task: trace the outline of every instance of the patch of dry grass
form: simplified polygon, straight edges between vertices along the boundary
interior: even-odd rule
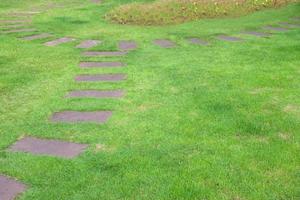
[[[230,16],[233,17],[243,15],[266,8],[276,8],[287,4],[291,2],[295,2],[297,0],[212,0],[158,0],[152,3],[133,3],[124,5],[114,9],[106,14],[106,19],[112,22],[122,24],[149,25],[159,25],[176,24],[203,18],[210,18]]]

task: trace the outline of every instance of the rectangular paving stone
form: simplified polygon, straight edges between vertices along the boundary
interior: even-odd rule
[[[97,111],[89,112],[69,111],[62,111],[64,112],[60,112],[54,113],[54,114],[51,119],[52,122],[75,123],[86,122],[94,123],[98,123],[100,124],[104,123],[111,117],[112,113],[111,111]]]
[[[26,137],[22,139],[21,139],[11,146],[9,150],[15,152],[24,152],[33,154],[46,155],[61,157],[66,158],[72,158],[78,155],[84,151],[87,147],[87,145],[85,144],[81,144],[62,141],[58,140],[54,140],[42,139],[31,137]]]
[[[80,75],[76,77],[75,76],[75,81],[80,82],[113,82],[125,80],[126,76],[125,74],[102,74],[100,75]]]
[[[85,98],[83,97],[90,98],[118,98],[123,97],[124,93],[122,90],[113,90],[109,91],[91,90],[79,90],[77,91],[73,91],[69,92],[69,94],[65,97],[72,98],[76,97]]]
[[[82,41],[78,46],[77,44],[76,48],[85,48],[83,49],[87,48],[91,48],[95,46],[96,46],[102,42],[98,40],[84,40],[86,41]]]
[[[209,45],[209,42],[206,41],[198,38],[188,38],[188,40],[190,43],[200,45],[205,46]]]
[[[106,67],[122,67],[125,65],[121,62],[117,62],[114,61],[110,62],[80,62],[79,66],[82,68],[95,68],[99,67],[97,68]]]
[[[65,37],[57,39],[56,39],[52,41],[46,42],[45,45],[48,46],[54,46],[65,43],[71,42],[75,40],[76,39]]]
[[[127,51],[132,50],[137,48],[137,46],[136,42],[132,41],[120,41],[119,44],[119,49],[123,51]]]
[[[32,40],[42,39],[51,37],[52,35],[47,33],[43,33],[41,34],[34,35],[23,37],[24,41],[25,40],[31,41]]]
[[[262,27],[267,30],[274,31],[278,31],[283,32],[281,31],[286,31],[289,29],[281,27],[267,26]]]
[[[109,57],[118,56],[122,56],[127,54],[127,52],[125,51],[109,51],[105,52],[91,51],[86,51],[88,52],[83,52],[83,55],[86,56],[104,56],[102,57],[106,56]]]
[[[242,33],[246,34],[251,35],[259,37],[268,37],[272,35],[269,33],[260,32],[254,31],[246,31]]]
[[[225,41],[235,42],[242,41],[242,39],[237,37],[230,36],[224,35],[221,35],[217,36],[217,39]]]
[[[12,179],[12,178],[6,176],[0,175],[0,200],[12,200],[16,198],[19,195],[26,190],[26,186],[22,183]]]
[[[37,30],[33,28],[27,28],[25,29],[15,29],[4,31],[2,32],[7,34],[10,33],[16,33],[29,32],[33,32]]]
[[[163,48],[170,48],[175,47],[175,43],[172,42],[172,41],[164,39],[158,39],[153,41],[154,44],[159,46]]]

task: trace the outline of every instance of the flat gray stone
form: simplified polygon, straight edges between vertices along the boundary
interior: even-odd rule
[[[209,45],[209,42],[206,41],[198,38],[188,38],[188,40],[190,43],[200,45],[205,46]]]
[[[224,35],[221,35],[217,36],[217,39],[225,41],[236,42],[242,41],[242,39],[237,37],[230,36]]]
[[[246,34],[251,35],[259,37],[268,37],[272,35],[269,33],[260,32],[254,31],[246,31],[242,33]]]
[[[124,80],[126,77],[126,75],[124,74],[103,74],[99,75],[80,75],[75,78],[75,81],[78,82],[115,82]]]
[[[44,45],[49,46],[55,46],[61,44],[70,42],[75,41],[75,39],[66,37],[62,37],[64,38],[61,38],[51,41],[44,43]]]
[[[83,55],[86,56],[104,56],[102,57],[106,56],[109,57],[118,56],[122,56],[127,54],[127,52],[125,51],[109,51],[105,52],[91,51],[86,51],[88,52],[83,52]]]
[[[170,48],[175,47],[175,43],[172,42],[172,41],[164,39],[158,39],[153,41],[154,44],[159,46],[163,48]]]
[[[87,48],[91,48],[95,46],[96,46],[102,42],[98,40],[84,40],[86,41],[82,41],[78,46],[77,44],[76,48],[85,48],[83,49]]]
[[[281,27],[267,26],[262,27],[267,30],[273,31],[277,31],[281,32],[284,31],[288,31],[288,29],[286,28]]]
[[[137,48],[137,46],[136,42],[132,41],[120,41],[119,44],[119,49],[123,51],[127,51],[132,50]]]
[[[300,28],[300,24],[295,24],[287,22],[279,22],[280,25],[290,28]]]
[[[33,154],[46,155],[61,157],[68,158],[72,158],[78,155],[84,151],[87,147],[87,145],[85,144],[81,144],[68,142],[57,140],[40,139],[31,137],[26,137],[22,139],[21,139],[11,146],[9,150],[15,152],[25,152]]]
[[[74,123],[84,122],[97,123],[101,124],[104,123],[111,117],[112,113],[111,111],[95,111],[89,112],[69,111],[62,111],[64,112],[60,112],[54,113],[54,114],[51,119],[52,122]]]
[[[31,40],[43,39],[51,37],[52,35],[47,33],[43,33],[41,34],[34,35],[23,37],[24,40],[32,41]]]
[[[33,28],[27,28],[25,29],[15,29],[4,31],[2,32],[7,34],[11,33],[15,33],[30,32],[34,32],[37,30]]]
[[[113,90],[109,91],[91,90],[80,90],[76,91],[70,91],[66,97],[71,98],[106,98],[118,98],[123,97],[124,93],[122,90]]]
[[[114,61],[110,62],[80,62],[79,66],[82,68],[93,68],[97,67],[95,68],[100,67],[122,67],[125,65],[121,62],[117,62]]]
[[[11,200],[15,199],[18,195],[26,190],[26,186],[23,184],[6,176],[0,175],[0,200]]]

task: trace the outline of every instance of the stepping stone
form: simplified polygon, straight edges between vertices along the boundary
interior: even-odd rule
[[[75,78],[75,81],[80,82],[113,82],[125,80],[126,76],[125,74],[102,74],[100,75],[80,75]]]
[[[268,37],[272,35],[269,33],[260,32],[252,31],[246,31],[242,33],[246,34],[251,35],[259,37]]]
[[[7,34],[11,33],[15,33],[30,32],[34,32],[37,30],[33,28],[28,28],[30,29],[16,29],[5,31],[2,32]]]
[[[189,38],[188,41],[193,44],[201,45],[205,46],[209,45],[209,42],[202,40],[198,38]]]
[[[154,42],[154,44],[159,46],[163,48],[170,48],[175,47],[175,43],[172,42],[172,41],[164,39],[157,39],[159,40],[154,40],[153,44]]]
[[[124,94],[122,90],[105,91],[93,90],[82,90],[78,91],[74,91],[70,92],[67,96],[69,98],[75,97],[79,97],[84,98],[82,97],[93,98],[119,98],[123,96]]]
[[[102,0],[91,0],[92,3],[102,3]]]
[[[112,113],[111,111],[100,111],[88,112],[68,111],[62,111],[64,112],[59,112],[54,114],[51,119],[52,122],[57,122],[72,123],[85,122],[96,123],[100,123],[100,124],[104,123],[111,117]]]
[[[268,30],[275,31],[286,31],[289,29],[280,27],[268,26],[264,26],[263,28]]]
[[[98,40],[86,40],[80,43],[80,44],[75,47],[77,48],[90,48],[96,46],[102,42]]]
[[[115,56],[122,56],[127,54],[127,52],[125,51],[105,52],[89,51],[88,52],[84,52],[83,55],[86,56],[110,56],[108,57]]]
[[[66,37],[62,37],[64,38],[61,38],[51,41],[45,43],[46,46],[54,46],[65,43],[71,42],[75,40],[76,39]]]
[[[279,22],[279,24],[285,26],[289,28],[300,28],[300,24],[292,24],[288,22]]]
[[[291,19],[296,21],[300,21],[300,17],[292,17]]]
[[[101,67],[121,67],[125,65],[121,62],[116,62],[112,61],[114,62],[80,62],[79,66],[82,68],[86,68]]]
[[[0,175],[0,200],[12,200],[16,198],[19,194],[25,191],[26,187],[25,185],[17,181],[5,176]]]
[[[10,24],[8,25],[2,26],[1,28],[9,29],[10,28],[17,28],[21,27],[28,26],[28,24]]]
[[[235,42],[242,41],[242,39],[237,37],[222,35],[218,36],[217,35],[217,39],[225,41]]]
[[[84,151],[87,147],[87,146],[88,145],[84,144],[73,143],[56,140],[41,139],[30,137],[26,137],[18,141],[10,147],[10,151],[17,152],[24,152],[41,155],[47,155],[60,157],[67,158],[72,158],[78,155]]]
[[[40,34],[34,35],[23,37],[24,40],[32,41],[30,40],[42,39],[46,38],[51,37],[51,34],[45,33]]]
[[[132,50],[137,48],[137,46],[136,42],[132,41],[120,41],[119,44],[119,49],[123,51],[127,51]]]

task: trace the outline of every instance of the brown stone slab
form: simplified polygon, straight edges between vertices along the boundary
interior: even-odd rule
[[[26,186],[23,184],[6,176],[0,175],[0,200],[11,200],[15,199],[18,195],[26,190]]]
[[[127,52],[125,51],[109,51],[105,52],[91,51],[86,51],[88,52],[83,52],[83,55],[86,56],[104,56],[102,57],[106,56],[109,57],[118,56],[122,56],[127,54]]]
[[[65,43],[71,42],[75,40],[76,39],[66,37],[62,37],[64,38],[61,38],[51,41],[45,43],[46,46],[54,46]]]
[[[95,46],[96,46],[102,42],[98,40],[84,40],[86,41],[82,41],[78,46],[77,44],[76,48],[91,48]]]
[[[114,61],[110,62],[80,62],[79,66],[82,68],[95,68],[99,67],[97,68],[104,67],[122,67],[125,65],[121,62],[117,62]]]
[[[188,38],[188,40],[190,43],[200,45],[205,46],[209,45],[209,42],[206,41],[198,38]]]
[[[62,141],[56,140],[41,139],[30,137],[26,137],[18,141],[10,147],[10,151],[17,152],[25,152],[34,154],[47,155],[61,157],[68,158],[72,158],[78,155],[84,151],[87,147],[87,145],[85,144],[81,144]]]
[[[24,40],[32,41],[31,40],[43,39],[51,37],[52,35],[47,33],[43,33],[41,34],[34,35],[23,37]]]
[[[264,26],[263,28],[267,30],[274,31],[280,31],[278,32],[287,31],[289,30],[286,28],[281,27],[269,26]]]
[[[269,33],[260,32],[254,31],[246,31],[242,33],[246,34],[251,35],[259,37],[268,37],[272,35]]]
[[[27,29],[15,29],[4,31],[2,32],[7,34],[10,33],[16,33],[29,32],[33,32],[37,30],[33,28],[29,28]]]
[[[158,39],[153,41],[154,44],[159,46],[163,48],[170,48],[175,47],[175,43],[172,42],[172,41],[164,39]]]
[[[217,39],[225,41],[235,42],[242,41],[242,39],[237,37],[230,36],[224,35],[221,35],[217,36]]]
[[[102,74],[100,75],[80,75],[76,77],[75,76],[75,81],[80,82],[113,82],[125,80],[126,76],[125,74]]]
[[[135,41],[120,41],[119,44],[119,49],[123,51],[127,51],[132,50],[137,48],[137,45]]]
[[[64,111],[62,112],[58,112],[53,115],[51,119],[52,122],[74,123],[85,122],[96,123],[100,123],[100,124],[104,123],[111,117],[112,113],[111,111],[99,111],[89,112],[69,111]]]
[[[76,97],[83,98],[118,98],[123,97],[124,93],[122,90],[113,90],[109,91],[91,90],[79,90],[77,91],[73,91],[69,92],[69,94],[65,97],[72,98]]]

